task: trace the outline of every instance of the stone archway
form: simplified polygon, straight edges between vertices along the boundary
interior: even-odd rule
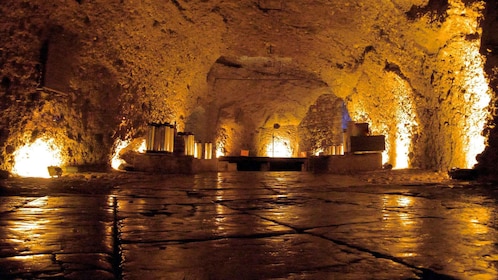
[[[217,143],[219,152],[225,155],[239,155],[241,150],[248,150],[251,156],[268,156],[268,146],[276,141],[288,146],[289,154],[296,157],[301,151],[299,136],[299,125],[307,113],[311,104],[316,101],[317,97],[328,91],[328,86],[317,77],[309,73],[299,71],[290,59],[270,57],[220,57],[213,66],[208,77],[210,91],[209,102],[206,112],[206,127],[211,130],[211,138]]]

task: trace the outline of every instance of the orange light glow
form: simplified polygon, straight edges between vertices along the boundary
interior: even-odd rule
[[[357,122],[362,122],[369,123],[370,127],[371,135],[385,135],[385,149],[382,154],[382,160],[383,164],[388,163],[392,164],[395,169],[410,168],[410,160],[409,156],[413,149],[413,138],[419,131],[419,124],[416,105],[413,99],[413,91],[407,81],[396,73],[386,72],[385,77],[388,82],[387,93],[390,102],[382,102],[383,109],[373,108],[372,105],[364,100],[355,100],[354,104],[350,104],[349,111],[353,120]]]
[[[321,152],[322,154],[323,150],[322,148],[320,148],[316,149],[313,153],[315,156],[319,156]]]
[[[267,156],[272,157],[291,157],[292,155],[292,150],[288,140],[276,137],[275,136],[271,142],[267,144],[266,151]]]
[[[144,139],[140,141],[138,138],[137,141],[130,139],[124,140],[118,139],[115,141],[114,148],[115,146],[114,151],[111,158],[111,167],[114,169],[118,170],[119,168],[122,164],[126,164],[126,161],[121,158],[121,154],[124,149],[125,149],[140,153],[145,153],[147,148],[146,145],[146,140]]]
[[[146,140],[144,139],[139,147],[137,151],[140,153],[145,153],[147,148],[146,145]]]
[[[112,158],[111,159],[111,166],[112,168],[118,170],[121,165],[126,163],[122,158],[121,160],[119,153],[120,153],[122,149],[126,148],[130,143],[132,141],[128,140],[125,140],[117,139],[114,146],[115,147]]]
[[[48,171],[47,167],[52,166],[61,166],[63,162],[60,149],[55,143],[55,139],[45,139],[39,138],[34,142],[23,146],[14,152],[14,159],[15,163],[11,173],[24,177],[30,177],[49,178],[51,177]]]
[[[402,86],[395,90],[394,95],[398,104],[396,108],[396,117],[397,121],[396,126],[395,155],[394,168],[409,168],[409,155],[412,143],[413,134],[418,130],[418,124],[414,106],[411,98],[412,94],[409,90],[409,86]],[[398,76],[393,77],[400,85],[404,85],[407,83]]]
[[[465,62],[466,69],[464,85],[466,89],[464,96],[466,103],[470,107],[467,108],[468,116],[463,125],[468,129],[467,138],[463,140],[464,150],[466,153],[466,167],[471,168],[477,163],[476,156],[484,150],[486,140],[482,133],[489,114],[489,106],[491,99],[490,91],[487,80],[484,73],[483,66],[484,62],[479,52],[479,43],[473,43],[463,52],[462,57]]]
[[[413,204],[413,199],[410,197],[407,196],[397,197],[397,202],[400,208],[401,207],[407,207]]]
[[[413,230],[412,226],[415,226],[415,221],[413,213],[409,209],[414,205],[414,201],[411,197],[405,196],[395,196],[387,195],[383,197],[383,219],[387,228],[392,227],[403,227],[404,230]],[[408,248],[402,248],[405,249],[410,249]]]
[[[224,145],[222,142],[218,142],[216,146],[216,158],[222,157],[225,156],[225,152]]]

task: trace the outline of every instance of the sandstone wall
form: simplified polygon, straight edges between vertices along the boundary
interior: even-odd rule
[[[492,178],[497,181],[498,177],[498,148],[498,127],[496,126],[498,123],[498,111],[495,110],[498,106],[496,95],[498,92],[498,35],[495,31],[498,27],[498,3],[491,1],[487,2],[487,8],[485,14],[485,19],[482,24],[483,26],[483,33],[481,51],[486,57],[485,70],[490,80],[489,85],[495,94],[492,104],[493,113],[483,134],[488,136],[488,145],[486,149],[478,158],[479,162],[478,167],[484,175]]]
[[[43,136],[55,138],[68,164],[107,164],[116,139],[144,137],[147,122],[176,122],[179,130],[193,131],[201,140],[224,143],[226,151],[237,154],[240,149],[248,149],[260,155],[275,123],[282,125],[278,133],[288,134],[294,149],[299,149],[298,142],[305,138],[327,138],[331,131],[310,130],[310,134],[300,136],[299,125],[322,94],[333,94],[344,101],[353,119],[371,123],[372,132],[387,134],[390,162],[406,162],[409,166],[445,170],[454,166],[465,167],[472,164],[475,149],[482,149],[480,120],[486,119],[487,93],[496,94],[496,4],[492,1],[464,0],[326,1],[279,1],[251,0],[231,1],[83,0],[77,1],[7,0],[1,5],[0,92],[0,168],[10,170],[13,164],[13,152],[21,146]],[[483,169],[493,165],[497,147],[494,120],[490,120],[488,132],[490,146],[481,158]]]

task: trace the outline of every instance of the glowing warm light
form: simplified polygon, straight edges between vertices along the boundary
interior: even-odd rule
[[[60,149],[55,144],[54,139],[45,139],[39,138],[33,143],[25,145],[14,152],[14,159],[15,163],[11,173],[24,177],[30,177],[49,178],[51,177],[48,171],[47,167],[52,166],[61,166],[63,161],[61,155]]]
[[[398,169],[403,168],[409,168],[409,155],[414,133],[418,126],[415,112],[410,92],[407,91],[407,87],[399,87],[394,93],[397,102],[396,111],[396,117],[397,121],[396,126],[395,151],[395,161],[393,167]],[[396,75],[395,78],[401,86],[405,84],[405,83],[400,77]]]
[[[465,51],[462,55],[464,59],[466,68],[464,88],[466,89],[464,96],[465,102],[469,106],[465,126],[468,130],[465,137],[468,138],[463,141],[466,157],[466,167],[471,168],[477,163],[476,156],[484,150],[485,146],[486,140],[482,133],[489,114],[489,105],[491,100],[489,86],[483,70],[483,59],[479,52],[479,43],[473,43]]]
[[[487,225],[494,222],[493,221],[492,209],[485,207],[477,206],[462,210],[463,211],[454,217],[467,226],[463,227],[461,233],[465,235],[472,235],[476,236],[489,233],[489,228]],[[486,201],[484,197],[476,197],[476,199],[482,199],[482,201]]]
[[[35,213],[41,213],[42,211],[41,207],[42,208],[47,205],[49,196],[45,196],[36,199],[29,202],[24,205],[23,211]]]
[[[415,221],[413,213],[407,209],[415,203],[411,197],[403,196],[395,196],[385,195],[383,198],[383,219],[386,223],[386,228],[393,227],[397,227],[402,226],[405,230],[409,230],[415,225]]]
[[[224,150],[225,152],[224,146],[222,142],[218,142],[217,146],[216,147],[216,158],[223,157],[225,154]]]
[[[401,207],[407,207],[411,205],[413,201],[412,202],[412,198],[408,197],[399,197],[397,200],[398,205]]]
[[[351,118],[357,122],[364,122],[369,123],[372,135],[385,135],[385,149],[382,154],[382,160],[383,164],[388,163],[392,164],[395,169],[409,168],[409,155],[412,150],[413,137],[418,131],[418,124],[415,104],[413,100],[413,93],[409,84],[397,74],[389,72],[385,74],[393,81],[389,96],[392,96],[394,105],[379,116],[375,115],[375,110],[373,117],[366,112],[370,105],[359,99],[349,111],[351,114]],[[380,122],[383,118],[387,118],[384,122]]]
[[[139,147],[137,151],[140,153],[145,153],[147,149],[146,142],[145,138],[142,142],[142,143]]]
[[[292,155],[292,151],[288,140],[283,139],[276,137],[274,137],[272,141],[268,144],[266,150],[267,156],[272,157],[291,157]]]
[[[125,140],[117,139],[114,146],[115,146],[115,149],[113,155],[111,159],[111,166],[112,168],[118,170],[121,165],[127,163],[122,159],[121,159],[119,154],[121,150],[125,148],[129,145],[131,141],[129,140]]]

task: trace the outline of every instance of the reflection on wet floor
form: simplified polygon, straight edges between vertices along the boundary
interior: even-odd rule
[[[437,270],[457,272],[455,275],[485,279],[487,274],[490,279],[494,279],[497,275],[492,263],[479,263],[474,259],[497,253],[494,245],[496,238],[496,231],[492,228],[485,226],[493,209],[483,207],[477,204],[462,203],[459,208],[448,209],[442,206],[440,200],[420,198],[412,198],[404,196],[384,196],[384,217],[383,226],[388,232],[375,236],[368,236],[378,241],[385,236],[398,237],[384,244],[386,253],[400,258],[417,266],[427,267]],[[482,239],[488,240],[488,248],[483,247]],[[475,256],[470,258],[465,256]]]
[[[114,278],[113,271],[109,261],[112,256],[112,241],[108,226],[112,221],[105,211],[105,197],[42,196],[38,197],[13,198],[19,203],[1,214],[0,226],[0,278],[22,278],[27,279],[73,277],[92,275],[109,279]]]
[[[42,191],[38,188],[29,195],[13,194],[1,196],[0,237],[0,278],[36,279],[40,278],[105,279],[378,279],[498,279],[497,192],[490,186],[471,186],[452,188],[442,185],[372,185],[344,176],[310,174],[301,172],[235,172],[200,174],[193,176],[146,176],[120,183],[108,193],[85,194]]]

